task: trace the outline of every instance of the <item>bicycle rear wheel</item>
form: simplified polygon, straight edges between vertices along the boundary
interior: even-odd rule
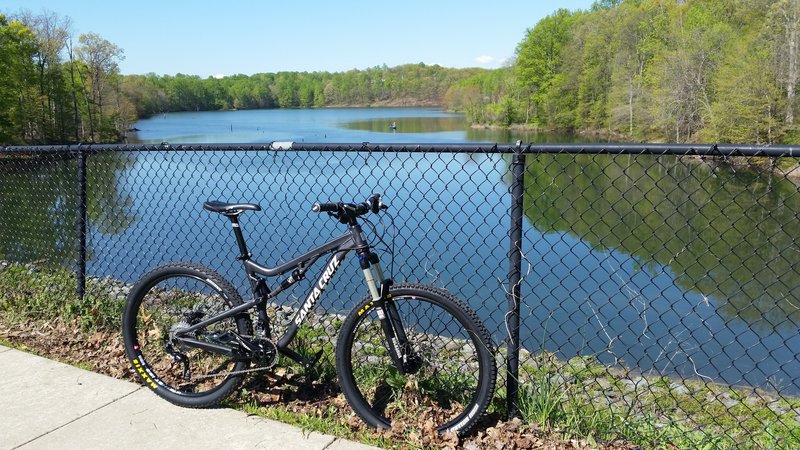
[[[439,432],[466,433],[486,411],[493,394],[496,376],[496,366],[489,334],[473,311],[446,291],[423,285],[404,283],[391,287],[391,303],[396,310],[411,349],[413,362],[403,373],[396,367],[389,353],[381,321],[387,314],[386,305],[375,305],[371,298],[364,298],[345,320],[338,339],[336,354],[337,371],[342,389],[353,410],[367,423],[376,427],[389,427],[396,421],[413,426],[432,420]]]
[[[146,385],[163,398],[180,406],[200,408],[216,405],[238,387],[249,364],[248,360],[212,352],[182,344],[175,339],[175,332],[189,327],[244,302],[229,282],[209,268],[189,263],[176,263],[158,267],[141,278],[131,290],[126,300],[122,328],[126,351],[134,369]],[[252,335],[252,325],[246,313],[211,324],[188,334],[188,338],[234,349],[238,347],[235,335]]]

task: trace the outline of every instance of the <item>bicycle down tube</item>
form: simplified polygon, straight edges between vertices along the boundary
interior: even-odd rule
[[[334,253],[317,281],[311,288],[304,302],[300,307],[291,321],[287,330],[279,340],[276,345],[279,350],[286,349],[296,335],[300,326],[317,303],[322,293],[325,289],[347,254],[350,250],[341,250]]]

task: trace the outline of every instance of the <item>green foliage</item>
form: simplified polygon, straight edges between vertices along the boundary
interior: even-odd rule
[[[520,90],[520,98],[525,100],[526,110],[526,117],[530,120],[531,113],[530,108],[534,110],[533,116],[537,123],[548,123],[553,109],[550,101],[558,93],[559,89],[554,87],[554,81],[559,73],[563,70],[565,54],[564,50],[571,39],[573,27],[581,14],[571,13],[564,9],[560,9],[554,14],[543,19],[533,28],[528,30],[526,36],[516,49],[516,81]]]
[[[773,142],[773,134],[779,133],[779,112],[782,108],[780,90],[770,63],[771,55],[758,34],[751,34],[745,39],[732,44],[718,71],[719,76],[714,79],[717,101],[712,104],[709,130],[704,133],[709,139],[734,143],[752,143],[761,144]],[[712,135],[712,129],[716,135]]]
[[[716,0],[663,1],[659,0],[597,0],[588,11],[559,10],[535,24],[518,44],[513,65],[494,70],[445,68],[437,65],[411,64],[390,68],[385,65],[340,73],[318,72],[284,72],[201,79],[191,75],[119,75],[117,63],[124,57],[121,48],[92,33],[79,37],[79,45],[73,49],[67,23],[51,13],[31,17],[30,12],[13,19],[0,19],[0,144],[60,143],[82,141],[118,141],[137,118],[170,111],[270,108],[305,108],[347,106],[375,106],[440,105],[465,114],[471,123],[507,127],[518,124],[557,130],[599,130],[633,139],[684,142],[708,141],[741,143],[796,143],[797,84],[800,80],[798,33],[800,26],[800,0],[751,0],[732,2]]]
[[[800,65],[790,62],[798,59],[797,31],[800,26],[800,2],[793,0],[774,2],[759,0],[728,2],[721,0],[690,0],[683,2],[666,2],[658,0],[604,0],[595,2],[589,11],[570,12],[562,9],[543,19],[528,31],[517,47],[514,66],[499,70],[506,78],[500,83],[491,83],[493,72],[483,73],[451,87],[445,99],[448,107],[465,113],[471,122],[507,126],[514,111],[512,123],[558,130],[600,130],[634,139],[682,142],[711,141],[719,142],[796,143],[794,113],[797,108],[796,85],[800,79]]]
[[[171,111],[201,111],[223,109],[288,108],[309,108],[338,106],[409,105],[440,105],[452,84],[460,82],[476,73],[476,69],[449,69],[438,66],[405,65],[392,68],[383,66],[362,70],[353,70],[342,73],[316,72],[287,72],[247,75],[236,75],[219,79],[212,78],[202,79],[198,77],[179,74],[175,76],[139,75],[124,76],[122,80],[125,94],[136,106],[139,117]]]
[[[524,421],[531,423],[536,423],[539,427],[547,428],[564,422],[567,417],[564,406],[566,400],[562,387],[551,378],[551,374],[542,370],[532,383],[525,384],[520,387],[518,404],[520,413]]]
[[[19,22],[13,21],[9,22],[4,16],[0,14],[0,65],[3,69],[0,75],[0,142],[19,143],[24,132],[25,117],[29,112],[30,103],[29,99],[36,95],[35,86],[32,82],[35,78],[34,74],[33,57],[36,52],[35,38],[31,30]]]
[[[73,40],[69,33],[69,21],[54,14],[45,12],[37,16],[25,12],[10,20],[0,16],[0,65],[4,68],[0,80],[0,144],[38,144],[101,141],[118,141],[135,117],[135,107],[122,94],[117,64],[124,56],[121,48],[93,33],[81,35],[77,46],[72,45]]]
[[[88,279],[84,299],[78,299],[76,293],[77,284],[74,274],[63,270],[41,270],[31,265],[12,264],[4,263],[0,268],[0,314],[15,319],[49,320],[57,318],[76,322],[83,330],[118,330],[125,299],[115,293],[115,283],[106,280]]]

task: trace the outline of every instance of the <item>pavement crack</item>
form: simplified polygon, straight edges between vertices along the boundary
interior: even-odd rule
[[[53,429],[46,432],[12,448],[12,450],[23,448],[39,439],[57,431],[73,423],[98,411],[103,409],[112,404],[128,397],[141,390],[143,388],[139,387],[132,391],[97,407],[79,416],[60,425]]]
[[[337,440],[339,440],[338,438],[334,437],[329,443],[324,446],[323,446],[321,450],[326,450],[332,446]]]

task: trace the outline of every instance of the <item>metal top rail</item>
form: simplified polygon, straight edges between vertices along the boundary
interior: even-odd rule
[[[651,155],[741,156],[800,157],[800,146],[776,145],[690,144],[617,143],[583,144],[525,143],[507,144],[485,143],[442,144],[404,143],[324,143],[276,142],[266,143],[221,143],[217,144],[201,143],[175,144],[90,144],[15,146],[0,146],[0,152],[31,153],[55,153],[121,151],[285,151],[321,151],[344,152],[359,151],[393,153],[413,153],[432,152],[441,153],[550,154],[560,153],[575,154],[626,154]]]

